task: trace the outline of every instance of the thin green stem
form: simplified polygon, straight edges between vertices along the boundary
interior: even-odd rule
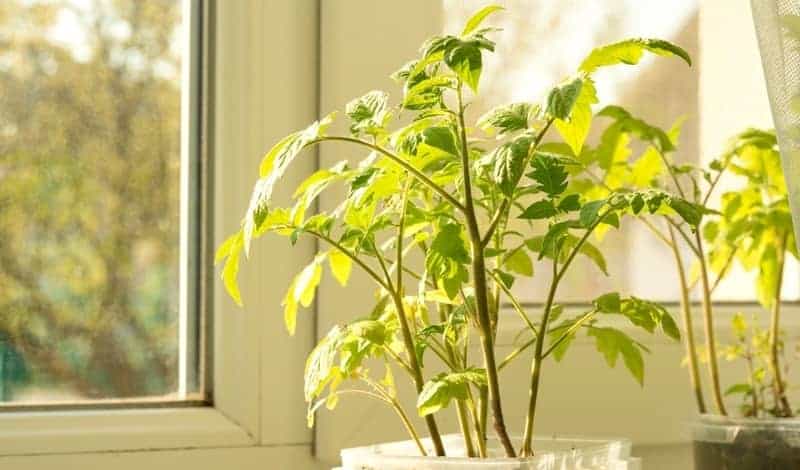
[[[590,320],[593,316],[597,314],[597,310],[591,310],[585,314],[568,328],[558,339],[554,341],[542,355],[542,359],[546,359],[558,346],[568,339],[585,323]]]
[[[352,252],[328,236],[318,232],[293,225],[286,224],[274,227],[274,230],[289,229],[293,230],[302,229],[304,233],[307,233],[324,241],[337,249],[349,258],[360,267],[381,287],[388,291],[390,287],[380,275]]]
[[[376,383],[368,378],[362,377],[362,380],[372,387],[377,393],[383,396],[385,401],[390,404],[402,422],[407,431],[411,436],[415,443],[419,451],[422,456],[427,456],[427,453],[422,443],[419,435],[404,409],[396,397],[389,393]]]
[[[695,239],[699,256],[698,259],[700,265],[702,290],[703,295],[702,300],[707,352],[708,354],[708,367],[714,401],[719,415],[727,416],[727,412],[725,406],[720,383],[720,378],[716,345],[712,302],[707,263],[705,258],[702,240],[700,233],[696,230],[695,235]]]
[[[688,367],[690,379],[690,383],[695,396],[696,403],[699,413],[703,414],[707,412],[700,377],[693,323],[691,309],[691,303],[689,295],[689,289],[682,257],[677,247],[674,231],[670,225],[669,232],[672,243],[670,244],[675,261],[678,273],[680,286],[682,315],[685,333]]]
[[[783,236],[777,252],[777,272],[776,287],[772,301],[771,312],[771,321],[769,333],[770,359],[770,366],[772,370],[773,380],[773,385],[776,401],[779,405],[782,413],[784,417],[790,417],[793,415],[791,406],[788,401],[785,390],[780,363],[780,321],[781,299],[783,279],[783,273],[785,262],[785,253],[787,246],[789,233],[787,231]]]
[[[544,343],[549,322],[555,296],[559,283],[584,244],[596,228],[606,217],[610,213],[610,209],[600,214],[597,219],[586,231],[576,244],[559,271],[558,264],[559,253],[554,253],[553,262],[553,276],[545,305],[540,328],[541,333],[536,339],[534,355],[531,366],[531,382],[529,392],[529,403],[522,446],[520,453],[523,457],[533,455],[532,443],[537,403],[542,370],[543,353]]]
[[[659,149],[654,147],[656,151],[662,160],[670,175],[676,188],[681,196],[686,199],[685,193],[674,171],[672,166],[666,157],[666,155]]]
[[[444,189],[433,181],[421,171],[396,154],[385,148],[380,146],[357,138],[341,136],[326,136],[317,140],[322,141],[336,141],[347,142],[363,146],[380,153],[389,158],[413,175],[415,178],[438,194],[455,208],[462,212],[465,212],[465,206]]]
[[[536,328],[525,311],[509,289],[504,285],[502,281],[499,277],[497,273],[492,273],[495,282],[506,295],[512,304],[513,307],[523,321],[533,333],[535,335],[539,335]]]
[[[522,345],[517,348],[506,356],[501,362],[498,367],[498,370],[502,370],[518,356],[523,352],[536,343],[538,334],[532,338]]]
[[[468,403],[464,400],[456,400],[456,411],[460,429],[465,445],[465,449],[468,457],[473,457],[476,455],[471,433],[469,420]],[[458,353],[449,342],[445,339],[443,347],[448,360],[442,359],[454,371],[461,369],[458,358]],[[451,311],[450,305],[438,305],[439,316],[442,323],[446,322]],[[468,392],[470,387],[467,387]]]

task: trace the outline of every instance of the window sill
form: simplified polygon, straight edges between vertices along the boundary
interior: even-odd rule
[[[0,414],[0,456],[57,454],[69,453],[201,448],[210,447],[238,447],[256,445],[256,440],[243,429],[215,408],[207,407],[182,408],[40,412],[12,412]]]

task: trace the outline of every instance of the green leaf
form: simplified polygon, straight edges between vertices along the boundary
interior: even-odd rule
[[[558,205],[558,210],[561,212],[567,212],[576,211],[581,208],[580,199],[580,194],[569,194],[561,199]]]
[[[598,312],[603,313],[620,313],[621,309],[621,301],[619,293],[615,292],[611,292],[602,295],[596,298],[593,303]]]
[[[249,255],[249,248],[252,239],[261,222],[266,218],[274,187],[277,182],[281,179],[292,162],[306,146],[323,136],[332,122],[334,114],[330,114],[324,118],[316,122],[304,130],[291,135],[285,138],[269,151],[261,162],[260,171],[260,177],[253,190],[248,208],[242,224],[244,248],[245,256]]]
[[[477,91],[482,69],[482,53],[480,47],[473,41],[459,41],[457,45],[447,50],[444,57],[444,61],[457,76],[475,92]]]
[[[612,328],[590,327],[588,335],[595,338],[597,350],[602,353],[607,363],[611,367],[615,367],[618,358],[621,354],[626,367],[641,386],[644,382],[644,361],[640,350],[641,346],[623,332]]]
[[[665,169],[661,158],[655,148],[649,146],[642,155],[636,160],[632,166],[633,183],[635,187],[644,188],[649,188],[653,186],[653,182],[657,177],[663,173]]]
[[[583,205],[580,211],[579,219],[582,226],[588,228],[595,224],[599,216],[600,209],[606,204],[606,200],[598,200],[594,201],[591,201]]]
[[[749,384],[745,383],[741,383],[732,385],[725,390],[724,395],[727,396],[739,394],[748,395],[752,394],[752,388]]]
[[[580,247],[579,253],[587,257],[607,276],[609,275],[607,268],[607,263],[604,256],[599,248],[593,244],[587,241]]]
[[[316,256],[314,260],[305,267],[294,279],[290,286],[282,304],[284,307],[284,320],[287,330],[290,335],[294,335],[296,327],[296,317],[298,308],[298,304],[308,308],[312,303],[315,296],[316,290],[321,280],[322,268],[322,264],[328,255],[324,253]]]
[[[592,114],[591,106],[598,102],[593,81],[589,77],[583,78],[579,93],[572,106],[568,118],[558,118],[554,121],[554,125],[565,141],[576,155],[580,155],[591,126]]]
[[[532,142],[532,138],[527,135],[523,135],[510,142],[503,144],[487,155],[486,160],[491,163],[492,167],[491,177],[506,197],[512,197],[518,183],[525,169],[525,164],[530,146]]]
[[[437,75],[433,77],[422,80],[405,90],[403,105],[404,108],[414,110],[426,109],[441,102],[443,89],[448,88],[452,88],[456,85],[453,77]]]
[[[643,141],[651,143],[663,152],[674,151],[675,147],[669,135],[663,130],[631,115],[628,111],[623,108],[618,106],[610,105],[598,112],[598,116],[608,117],[614,119],[615,123],[614,128],[622,132],[633,134]]]
[[[477,122],[477,126],[484,131],[496,130],[501,137],[504,135],[517,131],[529,128],[529,116],[539,109],[528,103],[513,103],[496,107],[484,114]]]
[[[450,223],[441,226],[429,248],[426,258],[426,271],[439,282],[440,286],[450,299],[454,299],[458,294],[462,285],[469,280],[469,274],[464,265],[470,261],[469,253],[462,235],[462,227],[458,224]]]
[[[510,271],[527,277],[533,276],[534,270],[533,264],[527,253],[522,249],[517,249],[507,258],[505,260],[503,265]]]
[[[533,159],[532,163],[534,171],[527,175],[538,183],[537,189],[545,193],[550,196],[556,196],[564,192],[567,187],[567,179],[568,175],[562,163],[553,157],[537,154]]]
[[[544,199],[534,203],[523,211],[518,217],[521,219],[544,219],[549,218],[557,214],[557,211],[552,200],[548,199]]]
[[[322,392],[324,388],[333,378],[338,372],[336,365],[336,356],[343,341],[348,334],[346,330],[336,324],[328,333],[315,347],[309,355],[306,361],[304,376],[304,394],[306,401],[310,402],[319,396]]]
[[[680,331],[674,320],[665,308],[660,304],[634,297],[630,297],[622,301],[620,314],[628,318],[631,323],[651,333],[658,327],[669,337],[675,340],[680,340]]]
[[[503,6],[495,5],[489,5],[479,10],[470,17],[466,23],[461,35],[462,37],[468,35],[477,29],[486,17],[498,11],[504,10]]]
[[[448,406],[451,400],[466,400],[468,396],[468,387],[471,384],[481,387],[486,385],[486,377],[484,369],[470,368],[463,371],[439,374],[427,382],[426,382],[418,397],[417,404],[418,415],[422,417],[432,414]]]
[[[438,152],[445,155],[454,156],[458,155],[458,151],[456,145],[455,137],[449,127],[439,126],[426,128],[422,133],[422,142],[419,144],[418,155],[423,153],[434,154]]]
[[[331,272],[333,276],[342,286],[346,286],[352,271],[352,261],[350,257],[337,249],[332,249],[328,254],[328,259]]]
[[[386,326],[381,321],[375,320],[361,320],[353,323],[348,326],[348,332],[357,338],[364,339],[376,345],[380,346],[385,345],[390,338],[388,334]]]
[[[584,78],[579,77],[568,79],[568,80],[552,89],[548,95],[547,99],[546,114],[556,119],[564,120],[568,120],[574,107],[580,96],[584,83]]]
[[[351,120],[350,132],[358,137],[362,132],[371,135],[377,135],[383,131],[385,133],[385,127],[391,114],[387,109],[388,94],[382,91],[371,91],[364,95],[347,103],[345,113]]]
[[[243,246],[243,236],[241,230],[228,239],[220,248],[217,253],[216,257],[217,263],[224,257],[225,261],[222,272],[222,279],[227,292],[237,305],[241,307],[243,305],[237,279],[238,277],[240,256]]]
[[[761,253],[758,272],[756,279],[756,290],[759,303],[766,308],[771,308],[774,302],[775,294],[777,290],[780,276],[777,252],[773,245],[769,245]]]
[[[591,73],[601,67],[622,64],[633,65],[638,63],[645,51],[664,56],[678,56],[691,66],[691,58],[685,50],[667,41],[658,39],[651,39],[635,38],[611,44],[595,49],[585,58],[580,67],[581,72]]]

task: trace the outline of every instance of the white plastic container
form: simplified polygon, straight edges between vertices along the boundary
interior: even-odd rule
[[[489,440],[489,459],[466,458],[463,441],[460,435],[445,435],[443,440],[448,456],[444,458],[420,456],[413,441],[403,441],[349,449],[341,451],[342,463],[341,470],[641,470],[641,462],[630,455],[631,445],[628,440],[616,439],[608,440],[559,437],[534,439],[534,448],[537,453],[534,457],[514,459],[504,458],[500,445],[494,438]],[[427,439],[422,442],[428,450],[432,448],[431,443]]]

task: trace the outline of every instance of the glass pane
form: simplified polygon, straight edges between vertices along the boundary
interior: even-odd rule
[[[468,109],[474,119],[498,104],[517,101],[538,101],[556,83],[574,73],[584,56],[594,47],[632,37],[653,37],[671,40],[687,49],[694,59],[693,67],[688,68],[677,60],[646,57],[638,67],[617,67],[599,71],[595,76],[601,105],[620,104],[638,116],[666,129],[679,119],[685,118],[676,159],[683,162],[706,163],[722,152],[727,138],[749,127],[772,128],[772,123],[749,8],[707,7],[699,0],[677,0],[666,2],[659,0],[538,0],[533,8],[528,0],[505,0],[506,13],[492,16],[492,24],[503,29],[497,34],[498,52],[487,55],[481,82],[481,95]],[[584,302],[604,292],[615,290],[661,301],[679,301],[677,274],[671,253],[642,225],[628,223],[622,230],[610,230],[602,242],[610,277],[606,277],[587,259],[578,258],[559,289],[559,299],[563,302]],[[753,276],[736,269],[720,286],[714,297],[721,301],[755,301]],[[519,298],[527,302],[542,302],[546,296],[550,277],[548,266],[539,263],[535,276],[516,283],[514,288]],[[470,14],[485,3],[478,0],[442,0],[446,12],[444,30],[457,31]],[[789,300],[800,300],[800,277],[796,261],[787,265],[784,297]],[[716,194],[733,189],[737,181],[723,181]],[[594,146],[600,133],[596,124],[589,140]],[[645,149],[633,145],[634,156]],[[703,84],[714,84],[715,90]]]
[[[19,404],[71,403],[102,399],[186,399],[197,387],[179,383],[182,345],[197,338],[181,338],[180,238],[182,61],[186,59],[181,0],[1,0],[0,5],[0,402]]]

